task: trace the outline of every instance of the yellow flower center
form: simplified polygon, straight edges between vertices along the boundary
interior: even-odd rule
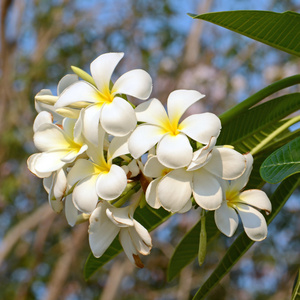
[[[163,122],[162,126],[165,132],[168,133],[169,133],[174,136],[178,135],[180,133],[179,129],[180,131],[180,124],[177,123],[179,122],[175,122],[177,121],[171,123],[169,119],[167,119]]]
[[[226,196],[227,204],[228,206],[233,208],[233,207],[237,205],[239,201],[239,191],[233,190],[227,190],[226,192]]]
[[[110,90],[108,86],[107,87],[102,90],[103,91],[98,91],[97,100],[98,100],[100,104],[109,103],[113,102],[114,97],[113,93],[115,92],[111,91]]]

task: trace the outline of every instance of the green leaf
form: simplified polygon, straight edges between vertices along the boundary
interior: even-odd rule
[[[300,298],[300,270],[299,270],[296,277],[293,289],[292,297],[291,300],[299,300]]]
[[[294,55],[300,56],[300,14],[288,11],[283,13],[278,13],[267,11],[254,11],[250,10],[246,11],[227,11],[202,14],[197,16],[193,15],[191,16],[194,18],[205,20],[233,31],[246,36],[250,38],[261,42],[273,47]]]
[[[84,80],[88,82],[94,86],[96,86],[95,82],[93,78],[93,77],[83,70],[78,67],[74,66],[71,66],[72,71],[77,75]]]
[[[137,208],[133,217],[144,226],[148,231],[152,231],[158,226],[169,218],[172,214],[168,212],[161,208],[157,210],[150,207],[147,205],[142,208]],[[95,258],[92,253],[90,253],[85,264],[84,271],[84,276],[85,280],[89,279],[92,275],[104,265],[112,259],[117,255],[122,252],[122,247],[117,237],[110,246],[100,258]]]
[[[204,298],[219,282],[231,269],[239,260],[243,255],[251,246],[254,242],[248,238],[246,234],[242,232],[230,247],[220,262],[211,275],[201,287],[196,294],[192,300],[200,300]],[[295,174],[282,182],[273,194],[270,199],[272,204],[272,213],[266,217],[267,224],[270,224],[271,222],[280,211],[295,189],[299,186],[300,182],[300,178],[299,174]]]
[[[167,274],[169,282],[176,277],[183,268],[190,263],[197,257],[199,246],[200,233],[201,225],[201,219],[185,236],[178,245],[175,250],[169,262]],[[219,233],[219,231],[216,226],[214,220],[214,213],[210,211],[206,216],[206,224],[207,244],[213,240]]]
[[[270,155],[263,163],[260,169],[260,174],[264,180],[270,183],[277,183],[294,174],[300,172],[300,137],[298,137],[293,140],[287,144],[277,150]]]
[[[271,133],[284,123],[279,120],[300,109],[300,93],[293,93],[276,98],[252,108],[234,118],[222,128],[220,136],[218,138],[218,145],[230,144],[234,146],[236,150],[244,153],[251,150],[259,143]]]

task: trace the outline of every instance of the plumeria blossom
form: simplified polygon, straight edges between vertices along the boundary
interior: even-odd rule
[[[37,117],[34,124],[34,144],[41,152],[30,156],[27,162],[29,170],[40,178],[45,178],[51,176],[52,173],[62,168],[67,164],[74,162],[76,158],[84,153],[88,147],[81,133],[82,131],[82,113],[77,120],[68,118],[64,118],[62,122],[62,127],[52,123],[52,115],[44,110]]]
[[[217,226],[220,231],[229,237],[233,235],[237,228],[239,220],[238,215],[240,216],[244,229],[249,238],[255,241],[260,241],[266,238],[267,234],[267,225],[264,217],[258,210],[264,210],[268,215],[271,211],[271,203],[265,192],[256,189],[241,191],[246,185],[249,179],[250,174],[252,170],[253,158],[251,154],[246,155],[247,163],[247,167],[245,173],[240,177],[232,181],[222,181],[223,195],[224,199],[221,206],[215,211],[215,221]]]
[[[191,162],[193,155],[193,149],[189,141],[190,138],[204,145],[208,145],[212,137],[218,137],[221,127],[221,123],[218,117],[211,113],[194,114],[180,121],[183,114],[190,106],[205,96],[200,93],[192,90],[175,90],[169,96],[167,102],[167,113],[161,102],[155,98],[139,105],[135,110],[138,122],[145,122],[136,128],[129,139],[129,148],[130,152],[134,158],[138,158],[158,143],[157,148],[157,157],[160,162],[167,167],[175,169],[187,166]]]
[[[214,210],[220,207],[223,199],[222,187],[220,181],[221,179],[232,180],[241,176],[245,170],[246,164],[246,160],[243,155],[232,149],[225,147],[214,147],[204,164],[203,162],[200,168],[195,168],[193,161],[193,170],[189,170],[189,166],[184,168],[172,169],[166,167],[159,162],[158,157],[154,156],[150,157],[145,165],[144,172],[147,177],[157,178],[149,184],[146,193],[146,200],[151,207],[158,208],[162,206],[167,210],[173,212],[183,212],[191,208],[191,194],[194,198],[196,203],[201,207],[208,210]]]
[[[118,234],[120,242],[129,260],[138,267],[142,268],[143,266],[138,254],[147,255],[149,254],[152,247],[152,242],[151,237],[147,230],[138,222],[132,217],[135,209],[135,204],[125,207],[117,208],[105,201],[101,201],[92,213],[90,217],[89,236],[89,242],[92,252],[95,257],[101,257]]]
[[[128,137],[115,137],[111,142],[108,149],[106,158],[105,159],[103,148],[106,133],[99,124],[98,137],[98,146],[90,145],[87,153],[91,160],[81,159],[77,160],[75,164],[70,171],[67,177],[68,184],[71,186],[75,186],[73,192],[73,203],[78,210],[85,213],[92,213],[97,205],[99,197],[104,200],[113,200],[120,196],[124,190],[127,184],[127,178],[124,170],[119,166],[111,162],[114,158],[128,153],[127,141]]]
[[[68,108],[62,108],[55,110],[54,106],[60,94],[69,86],[78,81],[78,76],[74,74],[66,74],[59,82],[57,88],[57,96],[52,94],[51,90],[47,89],[42,89],[35,97],[35,107],[38,113],[43,112],[50,112],[53,117],[55,123],[61,124],[64,117],[67,117],[77,119],[80,113],[80,109]]]
[[[55,105],[56,109],[68,106],[78,106],[85,107],[84,122],[84,136],[92,143],[97,144],[98,140],[98,123],[100,122],[104,130],[108,133],[115,136],[124,136],[131,132],[135,127],[137,122],[133,107],[129,103],[119,95],[123,94],[135,97],[139,99],[144,100],[150,96],[152,89],[152,80],[150,76],[146,71],[138,69],[130,71],[124,74],[110,87],[111,77],[115,68],[124,55],[123,53],[106,53],[98,57],[91,63],[90,68],[92,76],[95,82],[95,86],[85,81],[79,81],[68,87],[60,96]]]

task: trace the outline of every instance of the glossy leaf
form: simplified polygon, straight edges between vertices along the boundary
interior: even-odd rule
[[[198,291],[192,300],[200,300],[204,298],[220,281],[231,269],[251,246],[254,242],[248,238],[246,234],[242,232],[230,247],[224,256],[209,278],[205,282]],[[282,182],[273,194],[270,199],[272,204],[272,213],[268,216],[266,218],[268,225],[272,221],[282,208],[285,203],[289,198],[295,189],[299,186],[300,182],[300,176],[296,174],[288,178]]]
[[[208,13],[199,15],[190,15],[194,18],[205,20],[233,31],[246,36],[250,38],[261,42],[273,47],[294,55],[300,56],[300,14],[288,11],[283,13],[279,13],[267,11],[256,11],[252,10],[244,11],[229,11]]]
[[[84,276],[86,280],[88,279],[98,270],[117,255],[122,252],[122,247],[117,237],[111,245],[100,258],[95,258],[92,253],[90,253],[85,264],[84,271]],[[171,214],[163,209],[155,210],[147,205],[142,208],[137,208],[133,217],[144,226],[149,231],[153,230],[171,216]]]
[[[294,174],[300,172],[300,137],[298,137],[293,140],[287,144],[277,150],[270,155],[263,163],[260,169],[260,174],[264,180],[270,183],[277,183]]]
[[[300,270],[299,270],[296,277],[293,289],[292,297],[291,300],[299,300],[300,298]]]

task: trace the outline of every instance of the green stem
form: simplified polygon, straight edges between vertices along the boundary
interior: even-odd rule
[[[239,114],[245,111],[249,108],[256,104],[268,96],[278,91],[283,89],[300,83],[300,75],[295,75],[283,79],[276,82],[264,88],[243,101],[219,116],[221,120],[223,126],[227,123],[234,117]]]
[[[249,152],[253,155],[257,154],[263,147],[264,147],[270,142],[278,135],[295,123],[300,122],[300,116],[295,116],[297,117],[292,118],[285,123],[274,131],[268,137],[263,140],[255,147]]]
[[[126,204],[127,199],[134,194],[139,190],[141,186],[139,182],[133,182],[128,184],[124,192],[123,193],[113,204],[115,207],[121,207],[125,202]]]
[[[204,262],[206,254],[207,241],[206,226],[206,213],[204,209],[202,209],[201,214],[201,222],[200,239],[199,243],[198,260],[199,266],[201,266]]]

